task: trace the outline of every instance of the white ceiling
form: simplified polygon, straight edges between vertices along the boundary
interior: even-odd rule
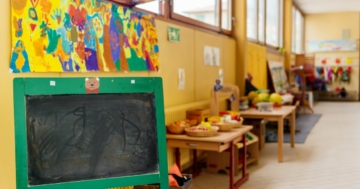
[[[305,14],[306,14],[326,13],[331,12],[343,12],[356,11],[360,11],[360,0],[294,0],[296,4]]]

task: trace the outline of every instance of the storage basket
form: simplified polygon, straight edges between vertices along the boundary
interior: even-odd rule
[[[212,129],[208,131],[193,131],[189,129],[191,128],[186,128],[185,130],[187,135],[193,137],[208,137],[215,136],[217,133],[219,129],[220,128],[216,126],[212,126]]]

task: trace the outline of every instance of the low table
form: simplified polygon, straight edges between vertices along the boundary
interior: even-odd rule
[[[279,162],[283,162],[283,145],[284,123],[284,119],[287,118],[290,120],[290,125],[291,143],[291,147],[294,148],[295,146],[295,122],[296,106],[283,106],[280,108],[274,108],[273,111],[269,112],[261,112],[253,108],[244,111],[240,111],[241,115],[244,119],[263,119],[271,121],[276,121],[278,124],[278,160]]]
[[[232,189],[238,188],[249,178],[249,174],[246,171],[246,167],[247,166],[242,166],[242,176],[239,180],[234,183],[235,167],[234,157],[235,151],[233,145],[241,141],[243,144],[243,154],[246,154],[246,133],[250,131],[254,127],[250,126],[241,126],[243,127],[234,129],[229,132],[218,132],[217,136],[209,137],[190,137],[186,135],[175,135],[167,134],[167,146],[170,147],[175,148],[175,153],[176,163],[180,169],[181,164],[180,159],[180,152],[179,148],[191,149],[195,151],[194,152],[193,164],[195,171],[195,175],[199,173],[197,167],[197,150],[221,152],[228,150],[230,151],[230,173],[229,175],[230,179],[229,188]],[[242,156],[242,161],[244,165],[246,165],[246,156]]]

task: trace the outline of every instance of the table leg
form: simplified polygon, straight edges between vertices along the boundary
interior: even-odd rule
[[[230,175],[229,173],[230,179],[230,188],[228,189],[234,189],[234,183],[235,169],[234,171],[235,167],[234,161],[235,151],[233,141],[231,141],[230,144]]]
[[[242,178],[235,183],[234,182],[235,164],[238,161],[234,162],[235,149],[234,151],[234,149],[233,142],[229,143],[231,144],[230,155],[230,189],[236,189],[240,187],[244,182],[248,180],[250,174],[246,173],[246,156],[247,152],[246,143],[246,135],[245,133],[242,137],[242,142],[243,146],[242,150],[243,154],[242,159],[243,166],[242,167]]]
[[[194,178],[199,175],[200,175],[201,171],[201,168],[198,167],[197,160],[197,150],[195,149],[193,149],[193,172],[192,174],[193,178]]]
[[[180,171],[181,169],[181,158],[180,149],[179,148],[175,148],[175,161],[179,169]]]
[[[279,162],[283,162],[283,141],[284,119],[282,118],[281,117],[278,121],[278,160]]]
[[[291,114],[290,120],[290,124],[291,140],[291,147],[294,148],[295,146],[295,128],[296,130],[295,122],[295,118],[296,120],[295,115],[295,109]]]

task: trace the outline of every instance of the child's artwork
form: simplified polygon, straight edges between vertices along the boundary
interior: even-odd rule
[[[290,87],[288,81],[283,63],[281,62],[269,61],[269,67],[273,83],[274,88],[276,93],[279,93],[286,92],[289,88]]]
[[[10,63],[10,71],[14,73],[27,72],[89,72],[98,71],[102,72],[129,71],[157,71],[160,69],[158,59],[159,50],[154,18],[149,15],[145,14],[101,0],[11,0],[11,6],[12,13],[11,17],[12,35],[12,53]]]

